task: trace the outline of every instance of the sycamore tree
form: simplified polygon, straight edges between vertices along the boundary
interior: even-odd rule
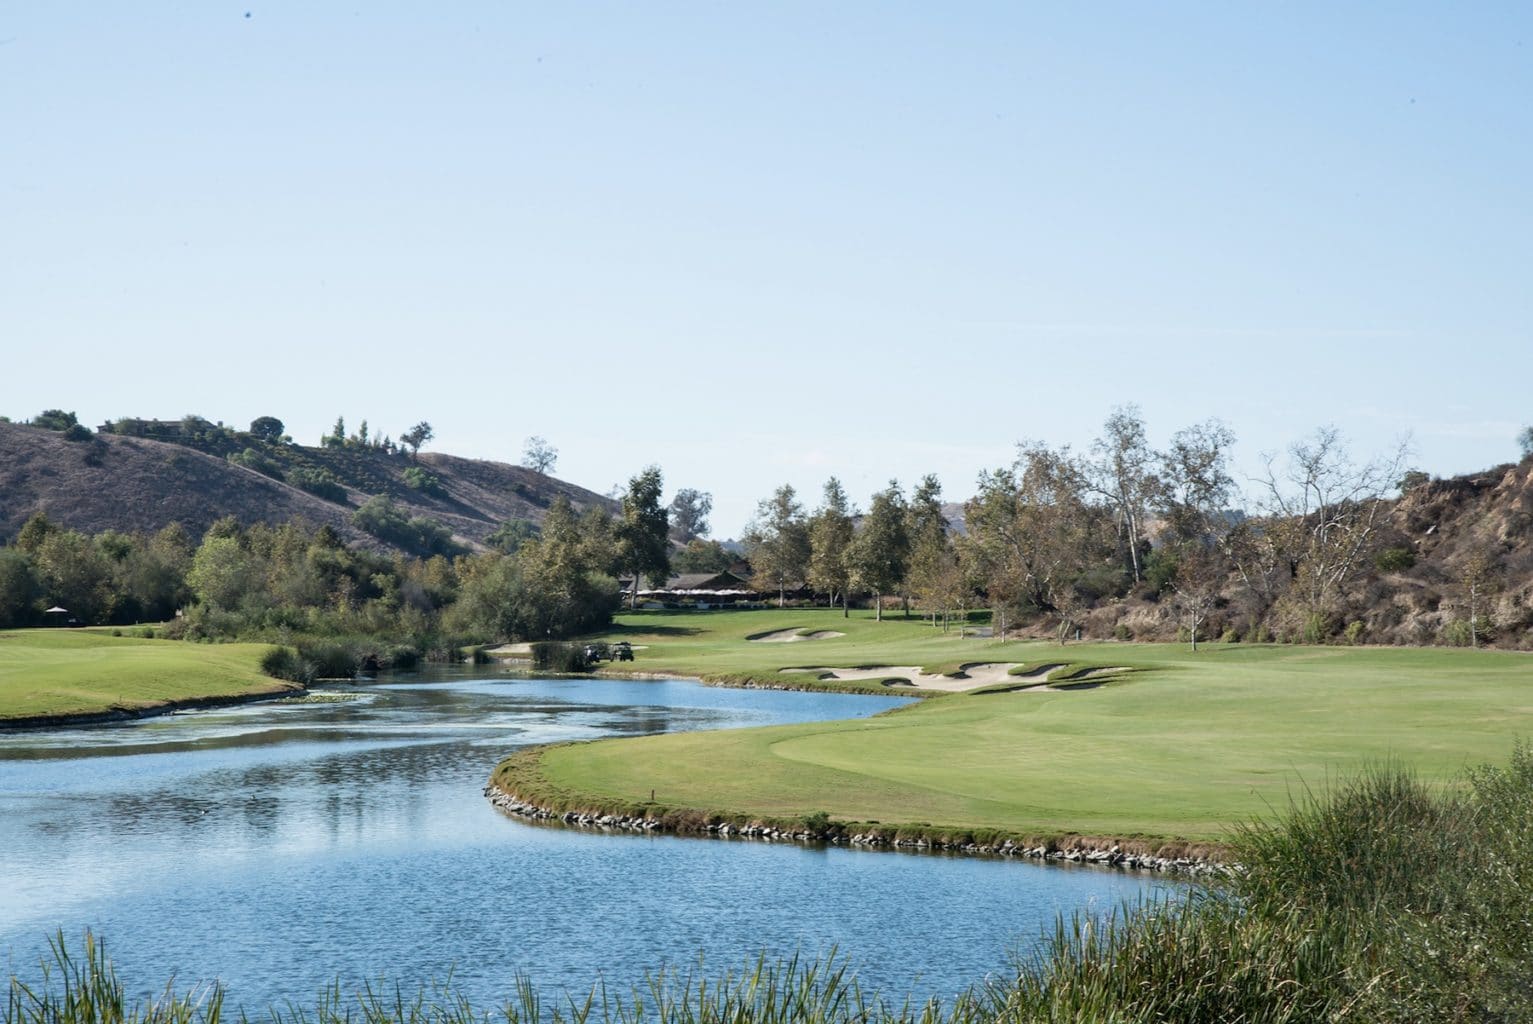
[[[705,537],[711,532],[708,517],[712,513],[713,499],[710,493],[690,488],[682,488],[677,491],[669,505],[670,517],[670,533],[672,540],[684,546],[694,540]]]
[[[757,578],[772,585],[779,591],[779,607],[784,607],[786,589],[791,585],[796,587],[805,581],[809,570],[811,551],[809,529],[802,505],[798,502],[794,488],[785,484],[776,489],[772,496],[759,502],[756,515],[748,527],[744,537],[748,559]]]
[[[882,595],[900,590],[904,585],[909,566],[910,542],[908,519],[908,506],[898,481],[892,479],[888,487],[874,495],[871,505],[853,544],[852,560],[856,585],[873,593],[876,604],[876,619],[882,621]]]
[[[809,521],[808,528],[810,551],[807,580],[816,590],[827,592],[832,608],[839,595],[844,617],[849,616],[848,595],[852,582],[851,554],[854,537],[853,511],[838,479],[832,476],[825,484],[822,502]]]
[[[1246,529],[1236,566],[1249,585],[1261,587],[1269,601],[1282,587],[1305,617],[1305,633],[1320,640],[1331,615],[1358,574],[1371,563],[1375,543],[1388,511],[1388,495],[1393,491],[1410,452],[1409,442],[1401,440],[1390,453],[1361,462],[1353,460],[1343,435],[1333,426],[1327,426],[1289,447],[1285,458],[1265,455],[1266,471],[1260,481],[1262,522]]]
[[[541,475],[548,475],[555,466],[559,454],[558,450],[543,437],[534,435],[525,439],[522,465]]]
[[[1083,478],[1090,490],[1114,511],[1120,540],[1127,549],[1127,559],[1135,583],[1141,579],[1140,548],[1144,538],[1144,523],[1162,485],[1156,471],[1158,459],[1148,443],[1145,426],[1138,407],[1132,404],[1115,408],[1104,424],[1103,433],[1092,445],[1092,458],[1085,464]]]

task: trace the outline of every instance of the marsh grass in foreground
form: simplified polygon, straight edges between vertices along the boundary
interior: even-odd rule
[[[291,1008],[262,1015],[281,1024],[542,1024],[970,1024],[974,1022],[1229,1022],[1288,1024],[1307,1022],[1533,1021],[1533,752],[1519,747],[1506,767],[1474,769],[1460,790],[1429,788],[1402,767],[1374,767],[1318,793],[1304,793],[1277,822],[1243,828],[1234,843],[1244,869],[1183,899],[1124,908],[1107,920],[1082,916],[1061,921],[1034,956],[1020,963],[1009,980],[976,988],[945,1003],[896,1004],[862,990],[842,959],[761,961],[743,972],[707,982],[691,975],[657,975],[646,988],[618,997],[599,987],[587,996],[546,1004],[525,980],[513,1002],[492,1012],[474,1008],[445,985],[417,991],[367,989],[349,1001],[336,984],[310,1009]],[[129,1006],[100,945],[87,937],[84,959],[71,959],[58,940],[48,978],[33,990],[13,979],[5,1024],[216,1024],[224,1010],[219,988]]]

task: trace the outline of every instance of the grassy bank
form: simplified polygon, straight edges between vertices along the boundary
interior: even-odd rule
[[[315,1006],[272,1011],[272,1020],[324,1024],[489,1024],[538,1024],[545,1021],[646,1024],[977,1024],[982,1021],[1063,1024],[1244,1021],[1248,1024],[1308,1024],[1312,1022],[1533,1021],[1533,919],[1527,912],[1533,868],[1533,757],[1518,749],[1505,769],[1480,768],[1450,792],[1424,785],[1405,769],[1375,766],[1287,809],[1270,825],[1242,830],[1232,841],[1247,870],[1174,904],[1152,903],[1120,909],[1111,919],[1064,918],[1036,955],[1016,965],[1015,972],[942,1004],[908,1005],[898,993],[863,993],[844,963],[761,963],[720,979],[659,975],[646,989],[618,994],[599,985],[590,993],[542,1004],[530,982],[518,984],[519,998],[497,1010],[474,1007],[448,989],[377,985],[347,999],[338,984]],[[13,980],[5,1024],[194,1024],[216,1024],[224,1012],[220,990],[132,1005],[99,947],[89,944],[83,957],[56,956],[48,982],[29,989]]]
[[[0,725],[33,719],[87,717],[122,712],[140,713],[191,702],[225,700],[289,691],[294,685],[262,675],[259,660],[269,647],[262,644],[203,645],[164,640],[112,636],[104,632],[62,629],[0,630]]]
[[[1052,679],[1096,667],[1127,671],[1084,681],[1091,689],[943,694],[892,714],[865,720],[656,736],[553,747],[521,754],[498,767],[494,783],[531,802],[574,809],[792,820],[823,811],[836,821],[953,830],[990,830],[1026,837],[1079,835],[1215,843],[1227,841],[1235,825],[1286,805],[1291,793],[1379,760],[1398,759],[1434,785],[1445,784],[1478,758],[1505,757],[1533,723],[1533,661],[1513,653],[1428,649],[1209,645],[1194,653],[1179,645],[998,643],[943,635],[922,624],[799,612],[625,616],[616,635],[644,645],[635,667],[717,679],[814,682],[816,673],[781,673],[790,666],[918,665],[942,672],[973,662],[1067,663]],[[746,637],[788,628],[844,631],[845,637],[789,643],[755,643]]]

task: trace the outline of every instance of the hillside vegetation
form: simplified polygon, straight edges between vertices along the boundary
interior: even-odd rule
[[[601,495],[521,467],[427,452],[414,456],[373,447],[309,447],[215,426],[172,441],[104,433],[78,433],[0,422],[0,538],[13,538],[30,517],[41,510],[54,524],[90,535],[107,531],[150,534],[176,522],[197,538],[218,520],[231,516],[243,525],[304,520],[315,526],[328,526],[347,542],[381,550],[406,548],[399,540],[376,537],[355,526],[352,515],[372,498],[388,498],[404,518],[418,517],[440,524],[460,545],[478,549],[501,524],[514,519],[540,523],[557,496],[564,495],[577,510],[613,504]],[[330,495],[310,493],[306,485]]]

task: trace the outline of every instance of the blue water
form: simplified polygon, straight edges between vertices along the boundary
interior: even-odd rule
[[[75,941],[87,927],[103,938],[130,990],[148,996],[174,975],[180,986],[220,979],[235,1006],[311,1005],[321,988],[338,978],[347,991],[384,977],[413,985],[445,977],[486,1008],[510,999],[522,974],[548,994],[586,992],[597,980],[622,991],[662,968],[720,973],[757,957],[838,950],[853,963],[864,986],[894,997],[948,996],[1006,970],[1062,911],[1105,911],[1165,883],[1110,871],[991,860],[733,841],[597,833],[522,823],[491,808],[481,790],[495,762],[519,746],[550,741],[859,717],[899,706],[900,698],[717,689],[681,681],[525,680],[476,669],[357,687],[358,700],[330,705],[259,704],[107,726],[0,734],[0,951],[14,971],[30,976],[56,929]]]

